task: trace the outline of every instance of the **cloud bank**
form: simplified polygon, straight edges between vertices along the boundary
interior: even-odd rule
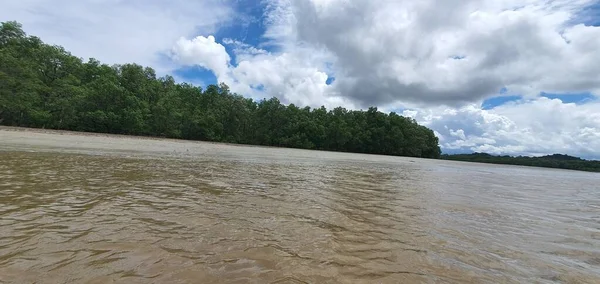
[[[406,110],[403,114],[414,118],[429,127],[435,130],[440,138],[440,146],[447,152],[461,153],[472,152],[485,152],[495,154],[528,155],[537,156],[553,153],[562,153],[596,159],[600,159],[600,102],[596,101],[582,105],[578,105],[574,103],[564,103],[560,100],[542,97],[525,101],[509,103],[490,110],[484,110],[473,104],[458,108],[441,107],[423,110]]]
[[[600,64],[600,28],[576,21],[583,10],[595,2],[590,0],[562,1],[486,1],[482,0],[456,1],[411,1],[323,0],[299,1],[271,1],[269,16],[265,20],[269,25],[264,37],[282,48],[279,52],[245,57],[230,68],[232,72],[218,74],[219,80],[241,83],[240,88],[256,85],[255,78],[246,74],[254,69],[259,72],[272,69],[278,70],[276,77],[265,82],[263,90],[272,95],[280,95],[282,88],[288,92],[284,95],[291,101],[307,101],[312,104],[319,103],[307,97],[307,90],[314,92],[324,101],[331,97],[343,96],[361,107],[403,103],[429,106],[442,104],[456,106],[496,95],[503,88],[509,93],[535,97],[542,92],[565,93],[590,91],[596,93],[600,90]],[[335,76],[335,82],[329,87],[323,74]],[[179,41],[178,45],[191,44]]]

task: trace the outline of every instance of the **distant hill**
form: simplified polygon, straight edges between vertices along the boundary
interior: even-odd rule
[[[539,157],[540,159],[553,160],[566,160],[577,161],[581,161],[584,159],[580,159],[582,158],[567,155],[559,154],[552,154],[554,155],[550,155]]]
[[[538,157],[516,156],[518,157],[508,156],[497,156],[486,153],[474,153],[470,154],[457,154],[451,155],[445,154],[441,156],[442,159],[449,160],[472,162],[516,165],[554,168],[585,171],[594,172],[600,172],[600,161],[587,160],[577,157],[561,154],[556,154]]]

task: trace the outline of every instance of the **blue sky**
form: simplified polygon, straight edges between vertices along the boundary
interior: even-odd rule
[[[428,0],[384,1],[356,0],[262,0],[258,1],[224,0],[123,1],[69,0],[57,2],[49,0],[26,1],[8,0],[0,11],[0,21],[16,20],[22,23],[26,31],[50,43],[61,45],[82,58],[93,57],[107,63],[135,62],[155,68],[160,75],[172,75],[179,81],[202,85],[224,82],[235,92],[251,98],[278,97],[282,102],[315,107],[321,106],[360,109],[375,106],[384,111],[397,111],[433,129],[444,152],[489,152],[493,154],[532,155],[562,153],[600,159],[600,51],[600,0],[534,0],[525,2],[514,0],[478,0],[459,2]]]
[[[592,1],[592,3],[583,9],[579,14],[579,21],[576,21],[586,25],[595,26],[600,26],[600,2],[593,3],[595,1]]]

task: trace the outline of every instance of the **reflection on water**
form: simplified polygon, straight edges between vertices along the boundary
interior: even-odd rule
[[[67,140],[93,141],[96,137],[41,136],[53,141],[43,148],[38,140],[9,140],[10,133],[0,131],[0,228],[0,283],[362,283],[600,283],[600,176],[588,173],[374,156],[169,141],[122,140],[103,137],[106,147],[76,147],[68,145]],[[136,149],[126,149],[127,142],[136,145]]]

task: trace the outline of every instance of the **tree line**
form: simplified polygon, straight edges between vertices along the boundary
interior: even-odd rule
[[[516,157],[508,156],[496,156],[485,153],[473,153],[471,154],[442,155],[442,159],[461,161],[500,164],[517,165],[528,166],[577,170],[595,172],[600,172],[600,161],[587,160],[567,155],[556,154],[538,157],[534,157],[520,156]]]
[[[176,83],[172,76],[158,77],[153,69],[135,64],[106,65],[93,58],[86,61],[71,54],[60,46],[46,44],[38,37],[27,35],[17,21],[2,22],[0,29],[0,121],[1,125],[175,138],[194,140],[364,153],[432,158],[439,158],[441,153],[437,138],[432,130],[420,125],[413,119],[401,116],[395,113],[381,113],[375,106],[365,110],[350,110],[340,107],[331,110],[282,104],[277,98],[256,101],[231,92],[225,84],[209,85],[205,89],[186,83]]]

